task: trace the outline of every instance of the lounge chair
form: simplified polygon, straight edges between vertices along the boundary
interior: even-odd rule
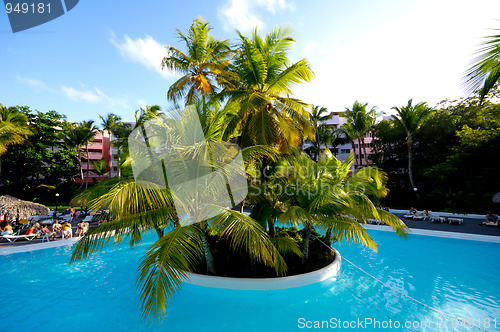
[[[429,220],[431,217],[431,212],[429,211],[427,211],[427,215],[425,212],[423,212],[419,215],[414,216],[415,221],[416,220],[420,220],[422,221]]]
[[[92,221],[93,217],[94,216],[89,215],[87,216],[83,219],[83,220],[84,223],[88,223]]]
[[[39,234],[21,235],[13,235],[9,234],[11,235],[4,235],[0,237],[0,239],[6,238],[5,239],[8,241],[12,243],[19,239],[24,239],[28,241],[30,241],[37,237],[38,235]]]
[[[416,215],[412,213],[407,213],[402,217],[409,219],[409,218],[414,219]]]
[[[372,224],[374,224],[379,225],[380,224],[380,220],[376,219],[367,219],[367,223]]]
[[[491,226],[498,227],[499,223],[499,222],[498,218],[496,221],[488,221],[490,222],[483,221],[482,224],[487,226]]]
[[[439,215],[431,212],[429,219],[433,222],[437,222],[442,223],[446,221],[446,218]]]

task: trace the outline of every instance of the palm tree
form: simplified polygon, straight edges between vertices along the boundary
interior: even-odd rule
[[[181,98],[186,97],[186,105],[191,104],[194,98],[201,96],[204,101],[206,96],[209,96],[215,93],[217,84],[221,83],[232,53],[227,40],[218,40],[209,35],[211,29],[208,24],[198,17],[192,24],[187,35],[185,35],[177,28],[177,37],[185,43],[186,53],[172,46],[166,46],[168,55],[162,59],[162,67],[184,74],[181,78],[171,85],[168,91],[167,96],[171,101],[176,102]]]
[[[376,208],[369,197],[383,197],[388,193],[384,185],[387,176],[375,168],[367,167],[360,169],[352,176],[348,176],[353,162],[352,152],[345,161],[341,163],[327,148],[325,153],[317,163],[304,154],[294,159],[288,159],[278,166],[278,170],[269,178],[269,190],[264,194],[253,198],[254,206],[253,212],[258,219],[270,218],[285,225],[292,225],[303,228],[303,241],[302,256],[303,262],[308,263],[310,236],[314,229],[326,230],[327,242],[331,240],[360,243],[376,250],[376,243],[361,225],[366,223],[367,218],[377,218],[390,226],[400,235],[404,235],[407,229],[404,223],[398,218],[391,214]],[[286,188],[287,194],[282,190],[273,189]]]
[[[141,241],[143,233],[153,229],[158,235],[158,239],[150,248],[144,257],[140,267],[139,281],[143,301],[144,315],[155,314],[164,315],[166,304],[187,278],[187,272],[192,272],[201,261],[205,260],[207,271],[214,273],[215,267],[208,242],[208,235],[229,239],[233,250],[246,250],[252,259],[273,267],[280,276],[286,271],[286,266],[280,254],[261,226],[254,220],[245,214],[223,207],[209,204],[204,207],[197,204],[198,200],[184,199],[168,189],[162,189],[154,183],[143,183],[129,179],[122,179],[119,183],[104,182],[102,186],[97,186],[83,193],[80,198],[94,198],[91,203],[91,209],[107,209],[117,218],[90,232],[81,239],[73,253],[72,261],[83,259],[100,250],[111,239],[111,231],[115,231],[114,242],[120,242],[129,235],[131,246]],[[216,151],[217,147],[216,143],[224,137],[224,131],[228,130],[228,112],[232,111],[230,107],[207,113],[202,105],[197,110],[207,142],[206,148],[183,141],[183,137],[176,137],[174,149],[179,152],[175,165],[180,165],[194,156]],[[220,190],[220,178],[206,183],[202,195],[209,197],[217,197]],[[168,129],[177,124],[169,121],[164,127],[167,137],[152,136],[147,139],[151,145],[170,140]],[[215,209],[219,212],[216,217],[190,224],[207,209]],[[189,212],[182,221],[178,219],[174,201],[179,199],[183,202],[184,210]],[[266,153],[269,147],[262,147],[262,151],[257,151],[257,147],[251,147],[243,151],[244,158]],[[179,171],[176,179],[182,182],[187,173],[182,170],[174,168]],[[281,246],[280,251],[287,252],[286,246]],[[219,167],[215,161],[210,167]],[[230,171],[224,176],[232,176]]]
[[[101,180],[101,176],[106,174],[108,171],[108,164],[105,158],[103,157],[97,160],[90,160],[90,161],[94,168],[93,172],[99,176],[99,181]]]
[[[486,41],[482,45],[476,52],[477,56],[474,60],[472,65],[467,69],[464,75],[465,85],[469,92],[474,92],[479,90],[480,99],[480,103],[483,103],[484,98],[500,79],[500,35],[494,35],[485,37]],[[495,30],[500,31],[500,29],[496,29]]]
[[[414,135],[420,128],[433,111],[433,109],[427,106],[426,102],[422,102],[412,105],[412,99],[410,99],[406,106],[391,108],[397,111],[397,115],[393,115],[393,120],[403,128],[406,133],[406,141],[408,152],[408,173],[410,182],[412,189],[416,188],[413,175],[413,156],[412,152]],[[417,192],[417,197],[419,196]]]
[[[99,116],[101,120],[102,133],[103,141],[104,139],[104,134],[106,130],[109,134],[113,134],[123,126],[122,119],[121,117],[117,115],[112,113],[108,113],[106,117],[101,116],[100,114]],[[107,169],[110,169],[110,166],[108,162],[107,165]],[[112,156],[110,152],[110,160]],[[109,145],[113,145],[113,142],[109,142],[112,143]],[[111,148],[110,146],[110,150],[111,152]]]
[[[82,158],[82,151],[81,147],[84,145],[85,139],[85,135],[83,131],[79,129],[79,128],[76,124],[72,124],[65,122],[64,125],[64,129],[62,133],[61,132],[61,137],[67,147],[71,149],[75,149],[79,166],[79,170],[81,183],[80,188],[83,186],[84,180]]]
[[[85,183],[85,188],[88,188],[89,168],[90,159],[89,154],[89,144],[93,142],[97,133],[98,129],[94,124],[94,120],[90,120],[86,121],[82,121],[79,125],[79,131],[81,131],[81,134],[83,138],[83,146],[84,144],[86,149],[87,163],[87,172]]]
[[[6,152],[8,147],[12,145],[21,144],[25,141],[27,137],[33,134],[33,132],[29,124],[27,116],[14,107],[5,107],[0,103],[0,156]]]
[[[315,159],[316,163],[319,159],[319,156],[321,145],[320,135],[322,130],[320,130],[321,126],[325,126],[321,123],[323,123],[330,118],[330,114],[324,115],[328,110],[324,107],[316,106],[312,106],[312,111],[310,115],[310,121],[315,129],[315,144],[314,142],[315,150]]]
[[[240,143],[242,147],[257,145],[267,145],[277,147],[283,152],[288,152],[291,146],[299,146],[303,134],[309,137],[313,136],[313,129],[310,124],[305,102],[291,97],[293,85],[304,82],[308,82],[314,77],[309,64],[305,58],[291,65],[288,59],[288,54],[294,41],[288,29],[278,28],[262,37],[258,33],[256,28],[250,39],[238,32],[240,40],[232,68],[237,81],[226,84],[224,90],[219,93],[217,97],[223,99],[228,98],[228,102],[237,104],[240,109],[238,113],[234,118],[234,126],[241,128],[241,136]]]
[[[368,112],[366,108],[368,103],[363,104],[357,101],[355,101],[351,109],[347,108],[341,116],[346,117],[346,122],[344,125],[346,135],[351,138],[351,142],[354,152],[354,139],[356,139],[359,147],[359,166],[362,166],[361,149],[362,147],[366,166],[368,163],[368,157],[366,151],[366,145],[363,141],[367,135],[373,128],[375,121],[376,107],[372,107]]]

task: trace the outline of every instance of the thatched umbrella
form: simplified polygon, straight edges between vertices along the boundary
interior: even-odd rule
[[[500,192],[496,193],[493,197],[493,202],[496,203],[500,203]]]
[[[8,215],[12,217],[16,217],[19,219],[25,219],[32,215],[48,215],[50,210],[44,205],[28,201],[24,201],[8,195],[0,196],[0,214],[4,214]]]

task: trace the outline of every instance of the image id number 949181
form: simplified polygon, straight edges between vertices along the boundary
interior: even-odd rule
[[[50,14],[50,2],[45,4],[46,3],[41,2],[37,3],[17,3],[13,4],[9,2],[8,1],[5,5],[6,10],[7,14],[9,14],[13,12],[21,14],[25,14],[29,13],[36,14]]]

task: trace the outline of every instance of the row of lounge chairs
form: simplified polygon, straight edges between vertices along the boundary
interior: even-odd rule
[[[443,222],[463,224],[463,218],[452,217],[448,217],[442,216],[427,210],[425,210],[419,213],[418,211],[412,212],[411,211],[405,214],[403,217],[407,219],[412,219],[422,221],[430,220],[430,221],[434,222],[445,223]]]

